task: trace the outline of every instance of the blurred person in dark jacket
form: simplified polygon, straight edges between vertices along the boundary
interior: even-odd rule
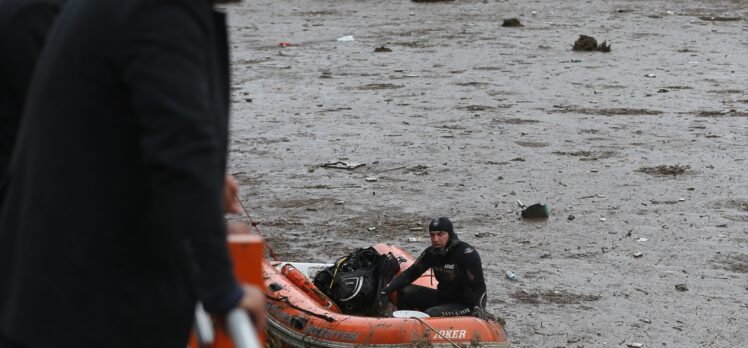
[[[0,202],[2,195],[3,180],[12,153],[28,88],[33,70],[44,43],[46,37],[62,5],[65,0],[0,0],[0,58]]]
[[[56,21],[33,75],[12,160],[7,175],[7,184],[0,215],[0,347],[184,347],[187,343],[197,300],[210,312],[219,315],[238,307],[247,308],[262,328],[264,297],[258,288],[237,283],[227,251],[223,209],[231,210],[224,194],[228,139],[229,79],[227,32],[224,15],[213,10],[213,4],[206,0],[68,0]]]

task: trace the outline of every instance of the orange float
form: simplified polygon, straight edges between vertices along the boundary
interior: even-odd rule
[[[263,275],[268,302],[267,307],[268,327],[266,340],[270,346],[295,347],[417,347],[510,347],[504,328],[497,323],[467,316],[454,317],[398,318],[365,317],[344,314],[325,296],[315,287],[308,277],[291,265],[280,262],[263,261]],[[405,262],[401,263],[401,270],[407,269],[415,260],[413,256],[399,247],[389,244],[379,244],[374,247],[381,254],[391,253]],[[428,271],[413,283],[436,288],[436,282]]]

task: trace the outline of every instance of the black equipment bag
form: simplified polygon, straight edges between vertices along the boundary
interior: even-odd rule
[[[398,260],[390,253],[381,256],[373,247],[359,249],[348,255],[337,260],[334,265],[319,272],[313,280],[315,286],[337,304],[345,314],[360,315],[366,316],[380,314],[385,301],[380,300],[380,292],[400,269]]]

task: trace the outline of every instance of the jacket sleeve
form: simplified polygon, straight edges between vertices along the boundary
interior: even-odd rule
[[[2,23],[4,31],[0,37],[2,51],[10,54],[4,54],[2,58],[7,65],[1,67],[9,80],[2,82],[10,86],[17,100],[24,101],[29,87],[33,70],[41,51],[46,37],[60,8],[60,4],[40,2],[24,5],[9,19],[9,23]]]
[[[465,254],[466,260],[466,265],[468,284],[470,289],[472,289],[472,299],[473,305],[481,308],[485,308],[486,294],[486,286],[482,269],[481,259],[477,250],[473,249],[471,253]]]
[[[212,114],[211,100],[210,51],[213,47],[208,30],[210,25],[201,14],[199,4],[209,9],[208,3],[196,2],[152,2],[132,15],[127,24],[125,36],[123,80],[129,94],[134,116],[138,119],[141,136],[140,145],[148,177],[150,210],[158,212],[151,219],[156,231],[166,234],[178,243],[195,291],[207,311],[214,313],[224,313],[237,306],[243,293],[234,276],[228,252],[221,199],[225,170],[222,165],[225,154],[220,139],[217,118],[222,116]]]
[[[411,283],[423,274],[427,270],[431,267],[432,259],[429,254],[430,248],[429,248],[424,251],[414,263],[407,269],[394,278],[381,292],[388,293],[399,290]]]

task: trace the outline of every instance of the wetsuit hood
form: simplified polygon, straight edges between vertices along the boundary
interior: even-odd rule
[[[451,250],[455,246],[459,243],[459,239],[455,232],[454,233],[453,225],[449,218],[445,217],[439,217],[431,220],[429,224],[429,231],[443,231],[448,232],[449,238],[445,247],[433,251],[441,254],[445,254]]]

